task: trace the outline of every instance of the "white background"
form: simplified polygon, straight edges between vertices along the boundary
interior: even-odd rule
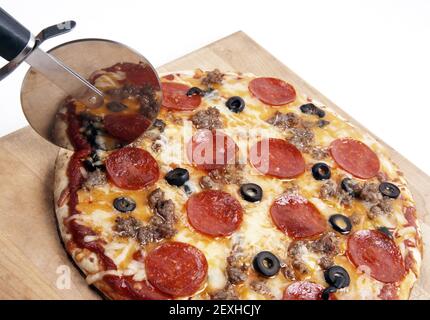
[[[429,174],[430,170],[430,104],[428,96],[430,89],[430,1],[423,0],[359,1],[334,0],[296,1],[253,0],[243,1],[226,0],[168,1],[157,0],[149,1],[92,1],[88,0],[58,1],[48,1],[0,0],[0,6],[18,19],[34,33],[47,26],[72,18],[78,22],[77,28],[69,34],[45,43],[44,48],[48,49],[62,42],[78,38],[91,37],[109,38],[125,43],[143,53],[154,65],[158,66],[238,30],[243,30],[303,78],[377,135]],[[28,66],[21,66],[16,72],[0,83],[0,137],[27,124],[20,108],[19,97],[20,85]]]

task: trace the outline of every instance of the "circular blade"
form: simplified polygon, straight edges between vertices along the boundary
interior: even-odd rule
[[[65,43],[52,49],[48,52],[83,77],[87,79],[104,94],[104,103],[100,106],[93,108],[87,107],[74,98],[69,96],[38,72],[32,68],[26,73],[21,90],[21,102],[24,113],[28,121],[35,131],[49,141],[59,146],[70,150],[93,149],[112,150],[128,144],[139,138],[152,124],[158,115],[162,100],[161,85],[157,73],[148,60],[135,51],[120,43],[102,39],[83,39]]]

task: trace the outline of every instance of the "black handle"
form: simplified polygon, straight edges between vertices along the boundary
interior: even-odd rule
[[[31,35],[29,31],[11,16],[0,7],[0,55],[4,58],[9,61],[13,60],[26,46],[29,40]]]

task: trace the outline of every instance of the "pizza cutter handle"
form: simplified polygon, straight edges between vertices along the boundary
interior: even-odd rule
[[[27,47],[32,38],[31,32],[22,25],[5,11],[0,7],[0,56],[9,61],[13,60],[15,58],[21,54]]]
[[[72,20],[68,20],[70,21],[65,21],[48,27],[42,30],[36,37],[38,44],[40,44],[46,40],[69,32],[76,27],[76,22]]]

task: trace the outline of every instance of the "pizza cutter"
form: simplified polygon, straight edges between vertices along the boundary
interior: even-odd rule
[[[0,7],[0,56],[9,62],[0,69],[0,81],[12,72],[23,62],[28,63],[31,67],[24,78],[21,90],[21,102],[23,111],[31,127],[40,135],[47,140],[63,148],[74,149],[64,138],[59,136],[66,134],[66,126],[63,132],[53,129],[58,117],[58,111],[68,97],[72,97],[91,110],[99,108],[104,104],[106,97],[105,93],[98,89],[87,80],[93,72],[123,62],[145,65],[146,72],[152,73],[147,77],[152,79],[151,84],[155,92],[161,92],[161,85],[156,71],[145,57],[128,47],[118,42],[104,39],[81,39],[62,44],[46,52],[41,49],[40,45],[46,40],[71,31],[77,24],[73,21],[67,21],[43,29],[39,34],[35,36]],[[161,102],[161,94],[150,112],[143,113],[150,125],[157,117]],[[103,147],[108,150],[121,146],[116,143]],[[146,130],[149,126],[145,126],[142,131]]]

